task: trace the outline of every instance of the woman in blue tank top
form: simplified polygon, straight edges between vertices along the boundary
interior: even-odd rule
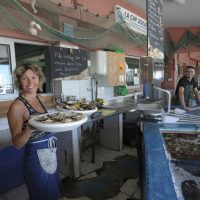
[[[9,109],[7,115],[12,138],[13,145],[17,148],[25,147],[23,163],[23,169],[25,181],[29,194],[29,200],[58,200],[60,196],[60,184],[59,177],[56,171],[57,167],[56,146],[56,139],[51,133],[42,131],[36,130],[28,125],[28,121],[31,116],[41,114],[47,112],[40,99],[41,98],[37,96],[37,92],[41,91],[43,83],[43,74],[41,70],[35,65],[27,64],[16,68],[14,73],[15,77],[15,85],[19,92],[19,97],[14,100]]]

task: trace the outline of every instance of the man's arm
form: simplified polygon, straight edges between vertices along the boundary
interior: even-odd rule
[[[182,107],[183,105],[183,109],[188,110],[189,110],[189,107],[187,107],[184,99],[184,87],[180,86],[178,90],[179,102]]]
[[[200,95],[198,90],[196,86],[194,89],[195,96],[198,100],[199,106],[200,104]]]

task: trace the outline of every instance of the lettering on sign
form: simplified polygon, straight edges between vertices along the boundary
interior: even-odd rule
[[[78,75],[83,71],[87,69],[88,51],[79,49],[73,49],[57,47],[49,47],[50,62],[51,70],[51,75],[52,79],[56,78],[60,78],[70,76],[74,76]]]
[[[126,22],[126,24],[129,28],[138,33],[145,35],[147,35],[147,21],[139,16],[120,6],[116,5],[115,8],[115,18],[116,22],[123,23],[121,22]]]

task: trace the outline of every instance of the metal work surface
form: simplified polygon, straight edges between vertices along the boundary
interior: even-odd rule
[[[130,99],[132,100],[128,100],[121,102],[108,105],[105,106],[106,108],[115,109],[119,110],[123,112],[133,112],[138,110],[137,107],[138,104],[145,104],[149,105],[147,104],[158,103],[162,101],[158,99],[157,100],[141,99],[136,99],[138,100]]]

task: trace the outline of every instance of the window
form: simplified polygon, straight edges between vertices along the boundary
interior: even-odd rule
[[[140,71],[139,73],[140,67],[140,60],[139,58],[131,57],[125,57],[126,67],[126,85],[129,86],[139,86],[140,84],[140,77],[139,79]]]
[[[45,73],[46,82],[44,85],[43,93],[47,93],[51,92],[51,82],[49,76],[49,68],[47,64],[45,63],[44,50],[46,46],[40,43],[35,42],[31,42],[34,44],[30,44],[29,42],[21,40],[17,40],[8,38],[0,37],[0,101],[11,100],[15,99],[18,95],[18,90],[15,89],[14,85],[13,72],[18,65],[25,63],[35,63],[40,66]]]
[[[30,64],[35,64],[43,71],[45,78],[43,88],[43,92],[41,93],[47,93],[51,92],[51,83],[50,78],[49,67],[46,61],[48,60],[45,55],[46,46],[40,45],[29,44],[19,43],[16,42],[15,45],[16,64],[16,66],[18,66],[29,63]]]
[[[10,57],[11,59],[10,52],[10,46],[5,44],[0,44],[0,78],[0,95],[13,94],[14,92],[12,76],[12,67]]]

